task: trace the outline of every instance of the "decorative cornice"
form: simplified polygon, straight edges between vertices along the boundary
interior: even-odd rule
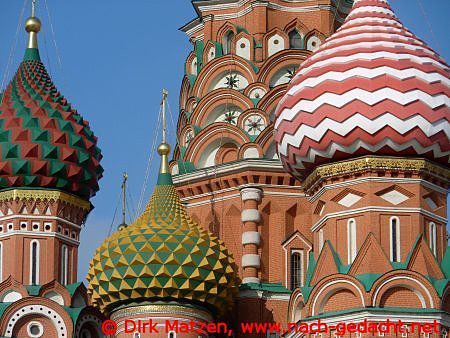
[[[53,200],[55,201],[60,200],[73,205],[81,208],[87,211],[91,210],[91,203],[78,197],[61,191],[53,190],[31,189],[11,189],[11,190],[0,191],[0,202],[17,199],[22,200],[24,199],[29,200],[29,199],[36,200],[38,199],[43,200]]]
[[[424,159],[391,157],[393,158],[383,157],[369,156],[348,161],[344,161],[320,166],[314,169],[314,171],[307,177],[303,183],[304,190],[309,190],[314,186],[318,185],[324,180],[332,177],[363,172],[364,171],[371,171],[375,170],[392,171],[421,172],[448,181],[450,180],[450,169],[444,167],[433,163]]]
[[[446,224],[447,222],[447,218],[438,215],[434,213],[428,211],[422,208],[412,208],[390,207],[369,206],[366,207],[348,210],[332,213],[327,214],[314,224],[311,227],[311,231],[313,232],[319,229],[328,219],[342,217],[349,217],[352,215],[368,212],[393,213],[393,214],[408,213],[418,213],[433,219],[439,222]]]

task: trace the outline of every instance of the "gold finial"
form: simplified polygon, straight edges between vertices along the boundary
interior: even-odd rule
[[[159,155],[161,156],[161,160],[160,173],[163,174],[169,173],[168,155],[170,154],[170,146],[166,141],[166,102],[168,94],[168,91],[165,89],[163,89],[163,96],[161,104],[162,108],[162,134],[162,143],[159,145],[157,150]]]
[[[37,49],[38,47],[37,38],[37,34],[41,29],[41,21],[36,17],[35,16],[35,10],[36,0],[32,0],[32,10],[31,17],[29,17],[26,21],[25,26],[25,30],[29,33],[28,48],[33,48]]]

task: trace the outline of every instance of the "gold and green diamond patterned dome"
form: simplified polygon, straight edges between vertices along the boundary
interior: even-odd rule
[[[205,306],[220,313],[231,306],[233,296],[237,290],[237,275],[233,258],[221,240],[202,228],[190,218],[173,185],[171,176],[167,171],[167,145],[162,144],[158,150],[163,159],[157,184],[150,201],[142,215],[132,224],[108,237],[97,250],[91,262],[88,274],[88,292],[94,305],[107,312],[128,303],[165,300],[186,302]]]

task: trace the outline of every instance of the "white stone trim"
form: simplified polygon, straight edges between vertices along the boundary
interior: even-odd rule
[[[310,202],[314,202],[322,196],[326,191],[344,187],[366,183],[376,182],[379,183],[391,183],[389,184],[397,183],[416,184],[420,184],[435,191],[439,193],[446,194],[447,190],[434,184],[422,179],[402,178],[390,178],[368,177],[357,179],[336,183],[326,185],[320,188],[314,195],[309,198]]]
[[[12,337],[13,330],[16,323],[19,322],[22,317],[28,316],[32,314],[38,314],[47,318],[51,321],[59,337],[66,337],[68,338],[68,334],[65,322],[59,313],[48,307],[44,305],[32,304],[20,308],[14,313],[8,318],[10,318],[6,327],[5,337]]]
[[[401,235],[400,231],[401,231],[400,223],[400,219],[396,216],[394,216],[389,218],[389,230],[390,250],[390,260],[391,262],[401,262],[401,243],[400,239]],[[393,243],[392,232],[392,223],[395,219],[396,223],[396,243]],[[394,260],[393,254],[394,244],[396,249],[396,254],[397,256],[395,261]]]
[[[260,212],[256,209],[243,209],[241,213],[241,221],[244,222],[254,222],[259,223],[261,220],[261,216]]]
[[[242,257],[242,268],[251,267],[259,268],[261,259],[259,255],[257,254],[244,254]]]
[[[29,264],[29,285],[39,285],[40,277],[40,244],[39,240],[34,239],[30,242],[29,247],[29,259],[30,257]],[[33,282],[33,277],[32,279],[33,271],[33,245],[36,244],[36,279],[34,284]]]
[[[12,230],[14,231],[9,231],[5,233],[0,233],[0,240],[14,235],[30,236],[31,235],[34,237],[54,237],[75,245],[78,247],[80,243],[80,242],[71,238],[58,233],[42,232],[32,232],[28,231]]]
[[[257,188],[247,187],[249,188],[244,188],[240,190],[242,201],[252,200],[259,201],[257,202],[261,201],[262,195],[262,190]]]
[[[258,283],[258,284],[260,283],[260,279],[256,277],[246,277],[242,279],[242,284],[251,283]]]
[[[315,231],[322,226],[323,223],[332,218],[355,215],[355,214],[367,212],[382,212],[399,214],[404,213],[419,213],[428,217],[432,218],[437,221],[443,223],[447,223],[447,218],[438,215],[428,211],[422,208],[409,208],[391,207],[387,207],[369,206],[367,207],[348,210],[332,213],[327,214],[314,224],[312,225],[311,230]]]
[[[66,219],[55,216],[43,215],[29,215],[27,214],[26,216],[19,214],[15,214],[13,215],[6,216],[4,217],[0,217],[0,222],[3,222],[8,220],[19,219],[25,219],[23,218],[30,219],[40,220],[42,221],[55,220],[59,222],[63,222],[74,227],[81,230],[81,226],[75,223],[71,222]]]
[[[341,323],[360,323],[366,320],[369,322],[386,322],[388,319],[392,322],[397,322],[400,320],[405,323],[429,323],[435,320],[440,324],[447,327],[450,326],[450,315],[443,313],[429,313],[431,314],[424,313],[420,314],[410,313],[405,308],[405,313],[387,312],[380,313],[375,311],[368,310],[364,310],[358,313],[343,314],[321,319],[321,322],[331,326]],[[289,332],[286,336],[287,338],[302,337],[302,333]],[[307,318],[302,320],[302,322],[309,323]]]
[[[386,280],[380,285],[378,287],[373,294],[372,299],[372,306],[376,306],[376,301],[378,294],[383,286],[390,282],[395,280],[399,280],[403,279],[412,281],[412,282],[416,283],[423,289],[424,293],[428,296],[430,303],[430,307],[434,309],[434,304],[433,299],[431,294],[425,285],[418,280],[417,279],[406,276],[394,276]],[[418,295],[422,302],[423,309],[424,308],[426,308],[426,304],[424,300],[423,296],[421,297]],[[410,286],[407,288],[411,290]],[[402,285],[403,287],[406,285]],[[417,295],[416,291],[415,294]]]
[[[268,291],[262,290],[244,290],[239,292],[239,298],[243,299],[246,298],[259,299],[284,301],[289,302],[291,294],[289,293],[273,293]]]
[[[363,307],[367,306],[365,304],[364,296],[360,289],[356,284],[351,281],[346,280],[342,279],[338,279],[330,282],[324,285],[319,291],[315,297],[312,306],[312,316],[314,316],[317,314],[316,309],[317,301],[322,293],[330,286],[340,283],[343,283],[352,285],[358,292],[361,298],[361,302],[362,306]]]
[[[269,171],[281,173],[285,172],[281,163],[280,160],[260,159],[249,159],[245,160],[239,161],[223,164],[218,166],[214,166],[195,171],[191,173],[180,175],[175,175],[173,180],[176,185],[180,185],[183,183],[189,182],[191,183],[196,180],[204,180],[204,178],[218,176],[223,174],[234,173],[238,171],[242,171],[244,169],[250,170],[251,169]]]
[[[261,240],[261,236],[259,232],[255,231],[250,231],[242,233],[242,243],[243,245],[250,244],[254,244],[259,245]]]
[[[39,338],[43,336],[44,334],[44,328],[42,324],[40,322],[36,321],[32,321],[28,323],[27,328],[27,333],[30,337],[35,338]],[[31,331],[31,326],[33,326],[33,325],[37,326],[39,328],[40,332],[39,334],[33,334]]]

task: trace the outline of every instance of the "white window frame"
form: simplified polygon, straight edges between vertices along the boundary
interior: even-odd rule
[[[292,271],[292,258],[295,253],[298,253],[300,257],[300,287],[303,287],[304,285],[304,254],[303,250],[299,249],[292,249],[290,255],[290,262],[289,267],[291,276],[290,277],[291,281],[290,286],[292,290],[293,285],[292,280],[293,280]]]
[[[63,285],[67,285],[68,283],[68,266],[69,260],[68,258],[69,254],[69,250],[67,245],[65,244],[63,244],[61,248],[61,284]]]
[[[357,254],[356,232],[356,219],[352,218],[348,220],[347,225],[347,239],[348,259],[348,264],[352,264]]]
[[[437,227],[435,223],[434,222],[430,222],[429,225],[429,242],[430,248],[435,257],[436,255],[437,257]]]
[[[396,216],[394,216],[390,218],[389,223],[389,230],[390,250],[390,258],[391,262],[399,262],[401,261],[400,242],[400,219]],[[395,220],[396,222],[396,241],[395,245],[396,251],[396,258],[394,261],[394,251],[393,234],[392,230],[393,226],[393,221]]]
[[[29,275],[30,285],[38,285],[39,283],[40,263],[40,244],[38,240],[32,240],[29,247],[30,249],[30,268]],[[36,244],[36,269],[35,273],[36,273],[35,283],[33,283],[33,244]]]
[[[321,252],[324,245],[324,232],[323,228],[321,230],[320,228],[318,235],[319,253],[320,255],[320,251]]]

